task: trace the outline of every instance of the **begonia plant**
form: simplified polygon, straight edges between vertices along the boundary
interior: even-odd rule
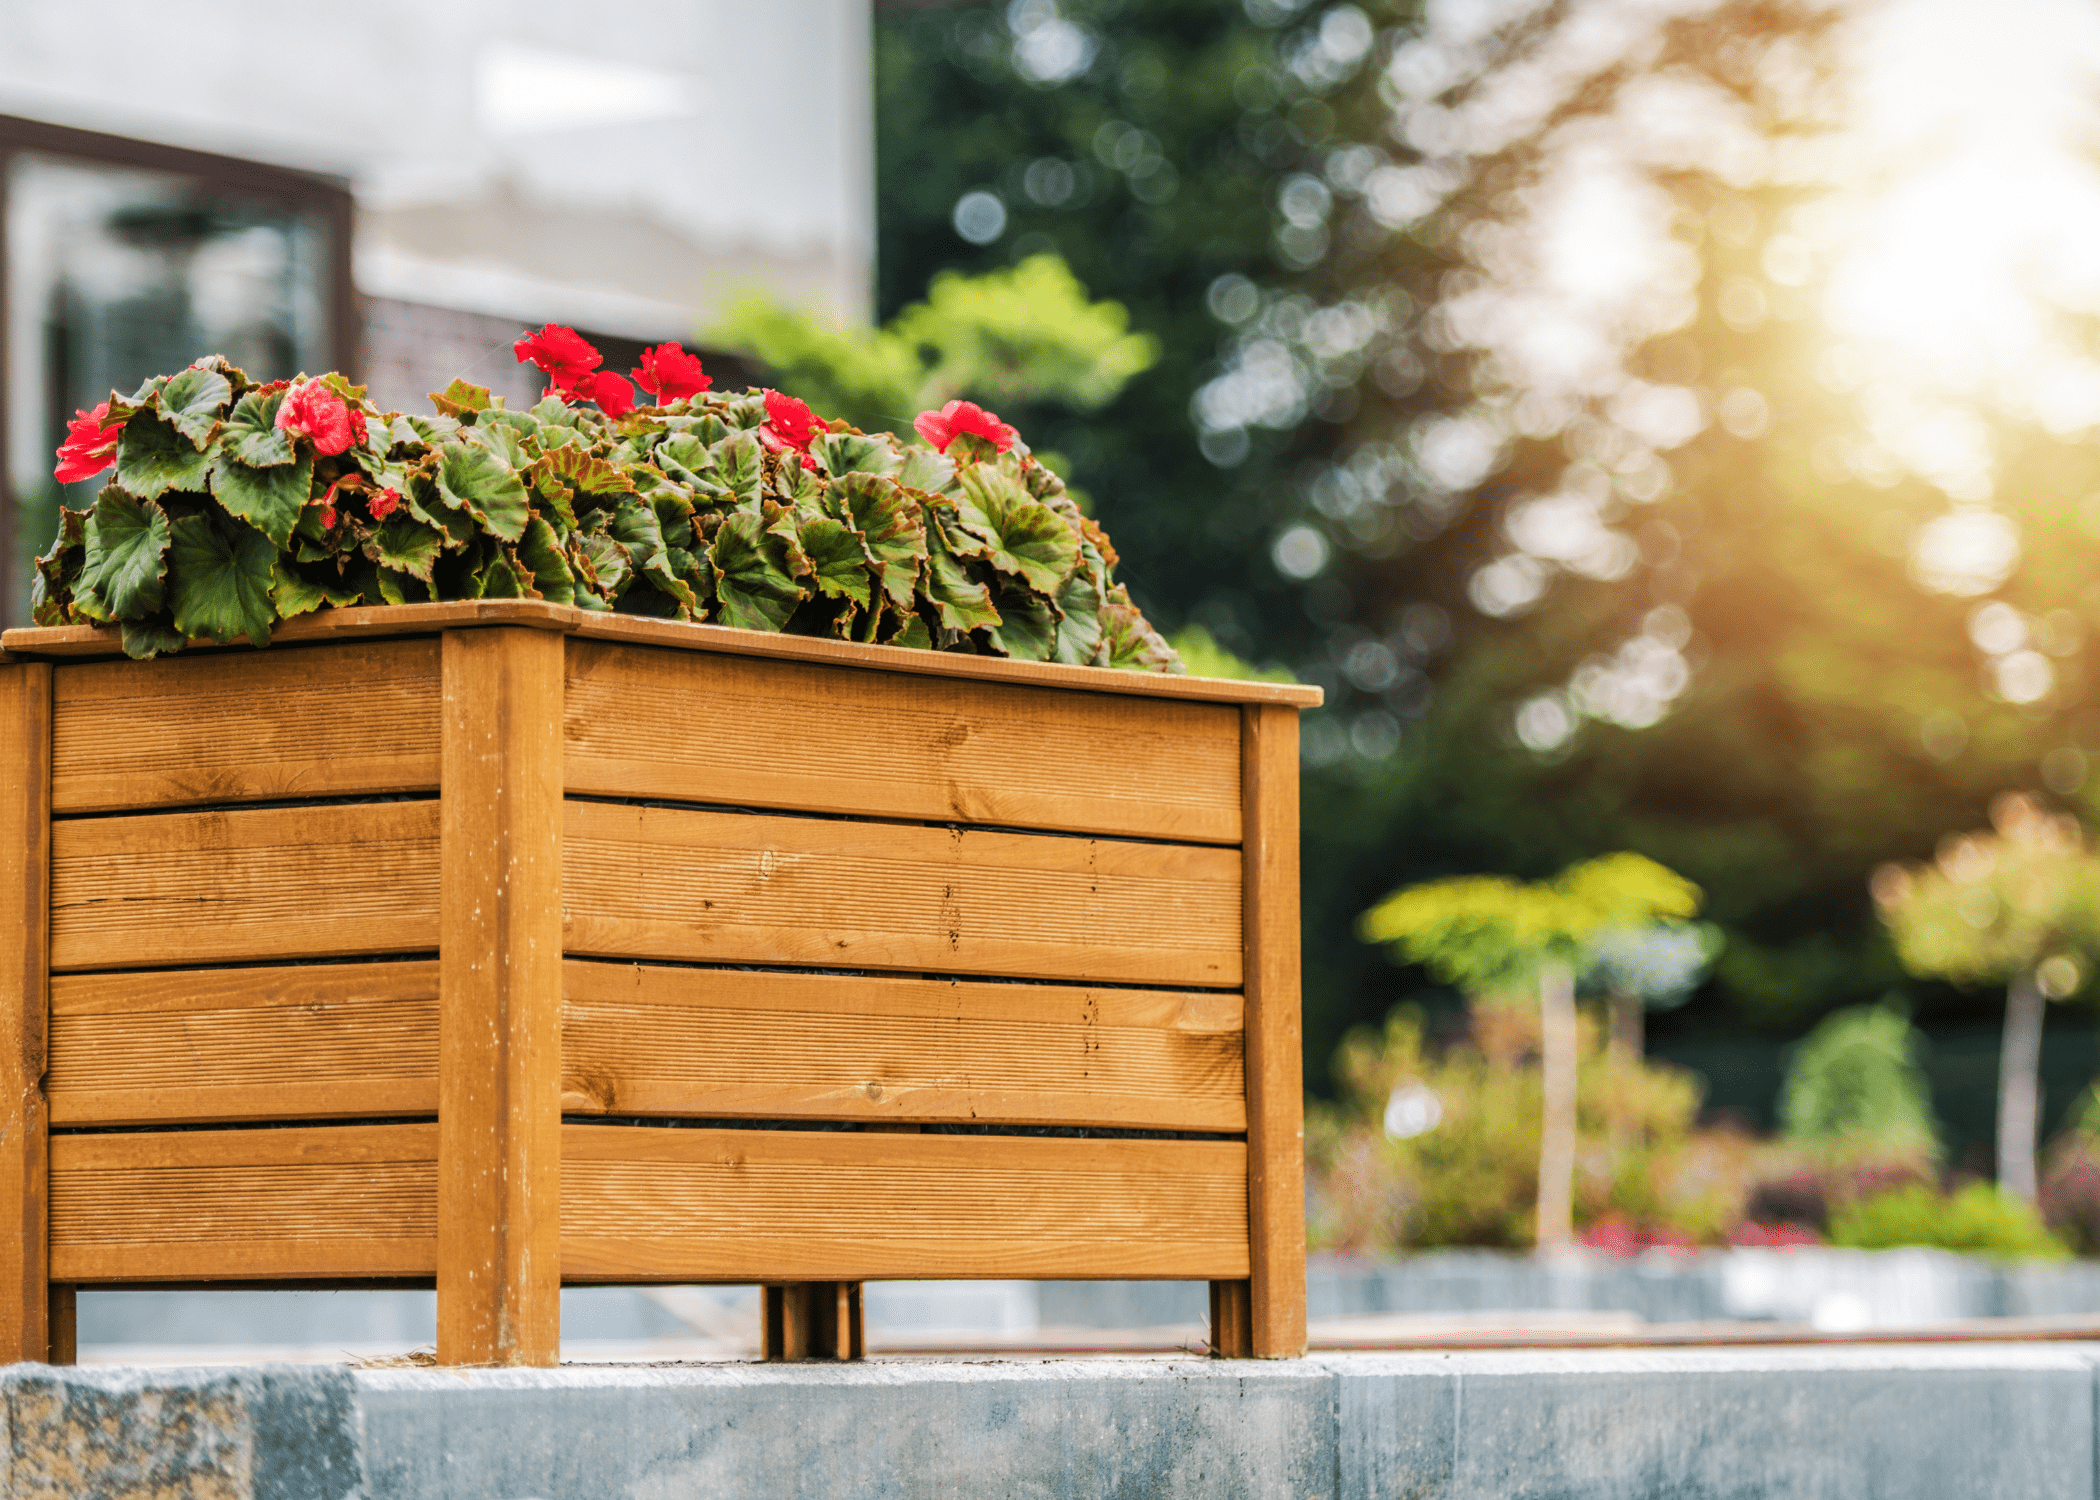
[[[516,354],[546,373],[547,394],[529,410],[510,410],[485,388],[454,380],[427,415],[381,411],[340,374],[259,384],[216,355],[76,416],[58,456],[62,483],[114,471],[91,509],[61,511],[60,535],[38,565],[33,616],[39,625],[118,622],[128,654],[148,659],[200,638],[267,644],[274,624],[326,607],[487,598],[538,598],[585,608],[897,645],[1169,672],[1182,664],[1114,580],[1115,549],[1007,423],[967,402],[922,414],[916,425],[928,447],[826,420],[777,390],[716,394],[698,359],[672,342],[646,350],[631,380],[603,369],[601,353],[571,330],[551,325],[517,341]]]

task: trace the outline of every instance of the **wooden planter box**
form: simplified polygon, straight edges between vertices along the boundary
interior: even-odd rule
[[[1185,1278],[1210,1280],[1219,1352],[1267,1357],[1302,1352],[1304,1323],[1297,885],[1297,711],[1317,690],[955,657],[498,602],[331,611],[284,628],[273,646],[128,662],[107,630],[9,631],[0,672],[0,1203],[21,1229],[0,1237],[0,1359],[69,1357],[71,1288],[179,1283],[436,1285],[442,1362],[553,1363],[562,1283],[763,1282],[773,1354],[854,1352],[859,1281],[880,1278]]]

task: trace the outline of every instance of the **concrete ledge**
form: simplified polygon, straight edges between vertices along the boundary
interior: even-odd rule
[[[1794,1497],[1833,1500],[2096,1496],[2094,1416],[2100,1345],[2065,1344],[1360,1355],[1249,1365],[1197,1361],[881,1362],[852,1367],[734,1365],[505,1371],[296,1367],[138,1372],[13,1366],[0,1374],[0,1494],[31,1500],[177,1495],[249,1500],[602,1500],[618,1497],[782,1496],[896,1500],[925,1496],[1182,1497],[1487,1500],[1491,1497]]]

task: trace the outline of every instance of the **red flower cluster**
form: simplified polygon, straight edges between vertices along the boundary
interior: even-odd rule
[[[923,411],[913,423],[920,436],[944,454],[956,436],[967,433],[991,442],[999,453],[1008,451],[1018,435],[1016,429],[1005,423],[997,415],[966,401],[949,401],[939,412]]]
[[[685,352],[680,344],[671,342],[643,350],[640,366],[631,372],[637,384],[661,402],[675,400],[704,392],[711,388],[712,380],[705,373],[700,358]]]
[[[319,381],[305,381],[292,386],[279,408],[275,421],[276,427],[294,436],[304,436],[312,441],[317,453],[326,456],[340,455],[353,445],[362,445],[366,439],[366,420],[362,412],[351,407],[331,389]]]
[[[1730,1245],[1773,1248],[1799,1248],[1820,1246],[1822,1241],[1813,1230],[1799,1224],[1783,1223],[1768,1226],[1745,1220],[1731,1236]]]
[[[322,496],[308,503],[319,507],[319,521],[324,530],[332,529],[337,523],[338,494],[362,494],[367,497],[369,513],[375,522],[384,521],[401,503],[400,492],[390,487],[377,487],[360,473],[352,472],[333,482]]]
[[[549,378],[548,394],[557,394],[565,401],[594,400],[605,414],[616,419],[634,410],[633,388],[625,379],[611,372],[599,370],[604,356],[572,329],[548,323],[537,334],[529,334],[514,343],[517,361],[535,363]]]
[[[109,420],[109,403],[105,400],[91,411],[82,410],[69,422],[66,440],[57,451],[58,464],[54,474],[59,483],[72,483],[91,478],[114,463],[119,437],[125,422]]]
[[[809,445],[824,428],[811,409],[804,402],[773,390],[763,393],[767,419],[757,432],[761,443],[773,452],[800,452],[804,468],[814,467],[808,453]]]

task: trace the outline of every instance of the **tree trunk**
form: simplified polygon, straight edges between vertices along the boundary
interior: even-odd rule
[[[2030,1202],[2036,1198],[2037,1184],[2035,1155],[2039,1099],[2038,1075],[2046,1000],[2032,970],[2018,973],[2009,985],[2000,1064],[1998,1138],[1998,1182],[2002,1191]]]
[[[1572,1186],[1576,1149],[1577,1026],[1572,972],[1565,963],[1549,963],[1541,973],[1543,1114],[1536,1236],[1540,1249],[1564,1248],[1572,1239]]]
[[[1633,1121],[1622,1102],[1628,1076],[1643,1058],[1645,1006],[1640,997],[1613,990],[1609,998],[1609,1036],[1606,1073],[1611,1082],[1606,1097],[1608,1137],[1615,1156],[1630,1149],[1634,1143]]]

